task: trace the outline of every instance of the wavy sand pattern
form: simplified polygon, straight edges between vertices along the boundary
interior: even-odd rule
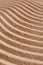
[[[43,0],[35,0],[37,1],[33,0],[15,0],[17,1],[13,0],[3,0],[5,1],[1,0],[0,1],[0,27],[1,25],[0,30],[0,65],[43,65]]]

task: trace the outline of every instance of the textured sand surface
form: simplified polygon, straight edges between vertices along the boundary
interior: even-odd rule
[[[43,65],[43,0],[35,0],[37,1],[33,0],[0,0],[0,65]]]

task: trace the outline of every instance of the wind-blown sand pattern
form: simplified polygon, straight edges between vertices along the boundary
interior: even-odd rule
[[[13,0],[9,1],[11,0],[5,0],[7,1],[0,0],[0,65],[43,65],[43,0],[35,0],[37,1],[33,0],[15,0],[17,1]]]

